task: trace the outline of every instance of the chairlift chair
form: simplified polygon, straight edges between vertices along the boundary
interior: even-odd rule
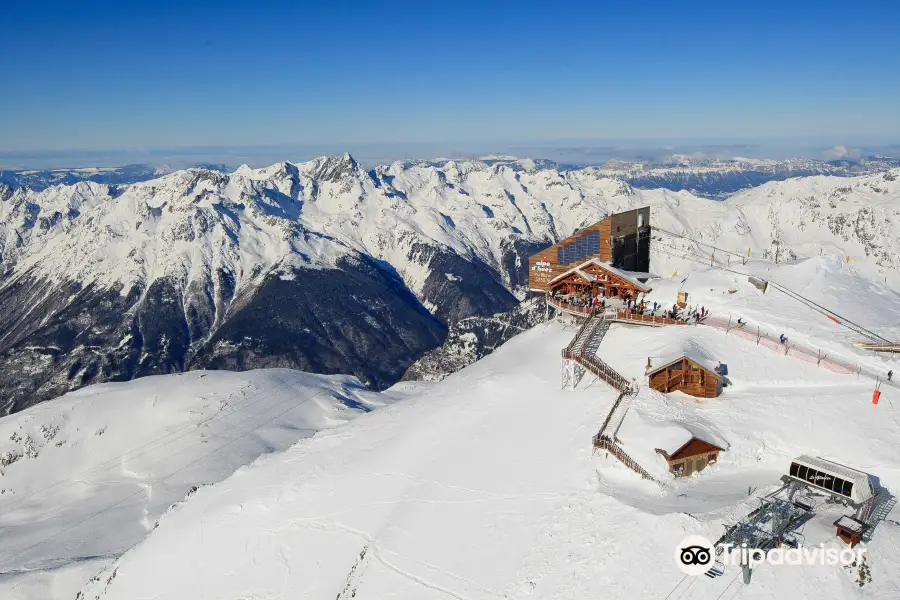
[[[816,507],[816,503],[814,499],[810,496],[806,494],[796,496],[793,500],[794,505],[800,508],[808,511],[812,511]]]

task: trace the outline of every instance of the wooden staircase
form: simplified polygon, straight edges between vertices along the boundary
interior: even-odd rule
[[[638,474],[643,478],[651,481],[655,481],[652,476],[626,453],[613,441],[606,437],[601,437],[599,433],[594,438],[594,448],[608,451],[620,461],[624,465]]]
[[[644,479],[653,480],[652,476],[623,450],[616,441],[616,437],[633,399],[637,394],[639,388],[595,355],[613,320],[600,313],[593,313],[583,323],[567,347],[560,352],[564,362],[563,379],[564,387],[574,388],[586,372],[590,372],[619,392],[618,396],[607,416],[600,430],[593,438],[594,448],[607,450],[627,467],[639,474]]]

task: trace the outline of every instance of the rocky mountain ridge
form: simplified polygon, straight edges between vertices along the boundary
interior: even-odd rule
[[[706,243],[771,257],[776,242],[782,258],[839,252],[872,279],[896,278],[900,236],[900,170],[851,178],[820,176],[768,183],[719,202],[667,190],[641,190],[591,169],[563,171],[532,161],[451,160],[440,163],[405,161],[366,170],[348,155],[225,172],[192,168],[128,186],[83,182],[41,190],[0,187],[0,364],[0,411],[9,412],[89,383],[200,368],[291,367],[325,373],[351,373],[377,389],[396,382],[413,362],[443,342],[448,327],[467,318],[509,311],[526,292],[528,255],[611,213],[649,205],[658,235],[651,269],[658,273],[695,268]]]

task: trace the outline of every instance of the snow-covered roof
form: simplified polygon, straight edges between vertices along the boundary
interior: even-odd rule
[[[576,268],[575,271],[582,277],[587,281],[591,282],[595,280],[596,279],[594,275],[587,273],[583,271],[579,268]]]
[[[671,455],[695,438],[724,449],[729,445],[718,435],[700,424],[670,421],[662,422],[647,419],[637,410],[631,409],[626,415],[617,435],[617,437],[626,453],[652,474],[663,475],[668,473],[668,466],[656,450],[663,450],[667,455]]]
[[[719,365],[719,361],[712,359],[700,352],[682,351],[684,352],[676,352],[668,353],[661,357],[651,357],[651,366],[648,372],[654,373],[686,357],[693,362],[714,373]]]
[[[594,277],[584,272],[583,269],[590,265],[595,265],[620,278],[627,281],[642,291],[649,292],[651,289],[639,281],[628,272],[620,270],[596,258],[591,258],[555,277],[550,282],[551,284],[564,278],[574,273],[577,273],[588,281],[593,281]]]
[[[868,475],[864,472],[824,459],[807,455],[802,455],[796,458],[794,462],[801,464],[805,464],[818,470],[826,471],[845,480],[852,480],[856,478],[860,478],[868,480]]]
[[[826,474],[839,479],[854,483],[849,498],[856,503],[866,502],[874,493],[868,474],[864,472],[818,457],[814,457],[807,455],[802,455],[794,459],[793,463],[813,469],[819,474]],[[801,478],[800,473],[790,475],[796,479],[800,479],[813,484],[820,488],[825,487],[807,478]]]
[[[626,274],[630,278],[638,280],[656,278],[657,276],[652,274],[648,272],[635,271],[631,271],[619,269],[620,272]]]
[[[867,529],[867,525],[864,523],[848,515],[844,515],[834,522],[834,525],[851,532],[861,534]]]

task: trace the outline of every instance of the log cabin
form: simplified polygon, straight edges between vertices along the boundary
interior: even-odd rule
[[[720,395],[723,385],[723,378],[720,374],[718,363],[709,359],[679,355],[662,359],[657,366],[650,366],[648,361],[647,373],[649,386],[653,389],[666,394],[677,390],[692,396],[702,398],[712,398]]]

